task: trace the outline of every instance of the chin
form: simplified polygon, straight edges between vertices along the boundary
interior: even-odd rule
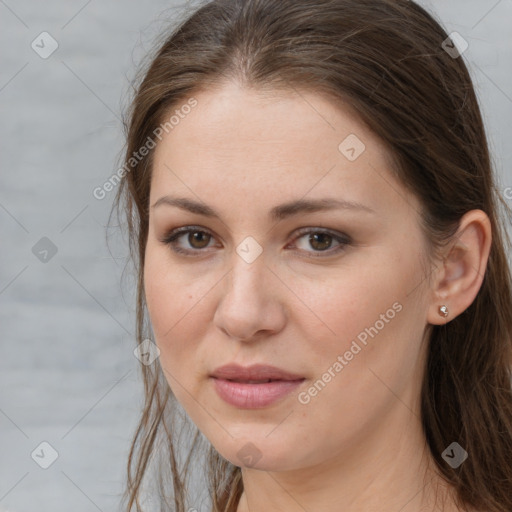
[[[235,439],[231,439],[229,445],[223,444],[222,445],[212,443],[221,456],[233,464],[244,469],[255,469],[263,471],[282,471],[294,469],[299,462],[294,460],[297,455],[296,444],[292,443],[285,445],[282,440],[276,438],[272,441],[266,438],[264,434],[260,437],[256,436]]]

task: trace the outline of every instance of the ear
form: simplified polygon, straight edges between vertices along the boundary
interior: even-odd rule
[[[474,300],[483,282],[490,250],[492,237],[491,223],[487,215],[481,210],[471,210],[463,216],[453,240],[447,247],[442,260],[437,266],[432,287],[432,297],[427,316],[427,320],[430,324],[439,325],[445,324],[452,320],[468,308]],[[449,315],[444,317],[438,309],[442,306],[446,306]]]

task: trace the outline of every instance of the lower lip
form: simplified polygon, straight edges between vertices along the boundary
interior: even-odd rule
[[[302,384],[304,379],[293,381],[276,381],[258,384],[251,384],[231,381],[223,379],[213,378],[215,388],[218,394],[225,402],[236,407],[248,409],[252,409],[261,408],[272,404],[289,394]]]

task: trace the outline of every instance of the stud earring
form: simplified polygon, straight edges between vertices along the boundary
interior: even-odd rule
[[[443,305],[439,307],[439,314],[442,316],[447,317],[448,315],[448,309],[446,305]]]

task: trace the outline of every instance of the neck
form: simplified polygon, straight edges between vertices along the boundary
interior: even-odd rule
[[[236,512],[300,512],[318,510],[326,512],[339,512],[341,503],[344,512],[417,512],[438,511],[453,512],[457,510],[449,487],[437,471],[424,437],[419,417],[400,401],[396,400],[393,408],[385,418],[380,417],[379,424],[370,426],[367,431],[358,433],[358,439],[351,439],[350,445],[317,466],[300,468],[289,471],[266,471],[242,468],[244,490]]]

